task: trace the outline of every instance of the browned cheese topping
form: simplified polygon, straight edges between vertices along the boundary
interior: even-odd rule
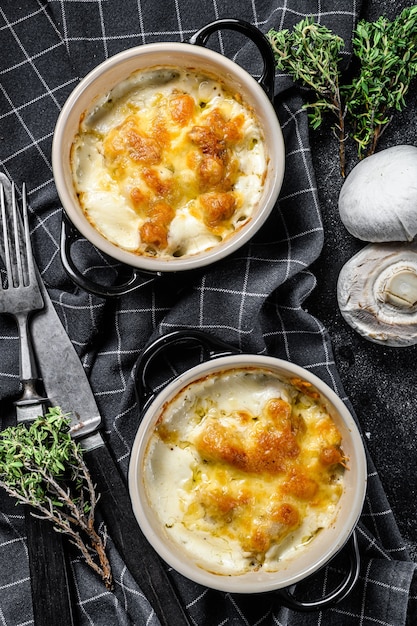
[[[159,443],[150,448],[153,455],[161,454],[174,472],[168,456],[172,452],[172,462],[189,467],[190,474],[175,487],[170,479],[171,498],[177,490],[177,505],[158,502],[170,520],[178,516],[178,521],[172,525],[172,534],[188,541],[195,551],[199,536],[217,549],[226,541],[231,554],[221,562],[223,568],[228,558],[235,562],[248,561],[247,568],[276,568],[285,551],[295,550],[308,543],[321,528],[332,523],[343,488],[343,475],[347,462],[343,452],[341,435],[316,392],[304,381],[294,380],[293,384],[283,383],[273,377],[265,378],[256,371],[227,375],[227,382],[221,378],[206,387],[203,382],[189,388],[174,404],[159,423],[156,433]]]
[[[73,170],[80,202],[89,220],[108,238],[122,247],[151,256],[180,256],[209,248],[228,237],[250,219],[261,193],[266,173],[266,159],[263,152],[262,132],[252,110],[242,102],[239,94],[229,92],[220,81],[188,71],[160,69],[142,84],[134,74],[121,99],[108,98],[101,108],[83,116],[78,137],[72,151]]]

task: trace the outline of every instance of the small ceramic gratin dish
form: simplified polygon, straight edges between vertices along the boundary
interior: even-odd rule
[[[327,384],[304,368],[274,357],[239,353],[198,331],[178,331],[157,340],[146,350],[136,369],[139,398],[147,397],[132,451],[129,472],[129,487],[134,513],[143,532],[158,554],[173,568],[191,580],[211,588],[231,593],[258,593],[279,590],[283,603],[298,610],[315,610],[340,600],[351,590],[358,576],[359,560],[354,530],[363,507],[367,481],[366,458],[362,439],[355,421],[344,403]],[[207,359],[180,374],[159,392],[152,392],[148,383],[149,366],[167,349],[194,341],[207,349]],[[324,567],[345,545],[350,551],[351,566],[345,580],[325,598],[310,603],[294,599],[288,589]],[[282,505],[271,507],[270,479],[279,481],[274,493],[284,492],[286,523],[292,514],[292,503],[302,511],[307,511],[306,501],[310,499],[316,527],[308,524],[301,534],[297,522],[284,541],[285,551],[266,550],[262,557],[247,558],[250,549],[261,552],[265,535],[269,538],[282,528],[282,518],[275,515]],[[282,420],[276,434],[268,420],[262,428],[264,409],[272,399],[273,407],[285,405],[284,398],[292,405],[287,441],[282,439]],[[319,515],[320,498],[312,480],[317,478],[318,456],[315,442],[326,452],[324,488],[328,501]],[[306,468],[302,490],[288,491],[281,479],[282,472],[292,476],[303,472],[303,463]],[[268,496],[264,504],[258,498],[265,472]],[[239,528],[243,528],[243,551],[235,550]],[[288,455],[283,462],[281,445],[287,448]],[[326,491],[332,482],[332,496]],[[254,544],[247,540],[251,532]],[[274,449],[274,436],[279,443]]]
[[[197,269],[216,262],[233,253],[252,238],[265,222],[276,203],[282,184],[285,167],[285,152],[282,131],[273,106],[274,78],[274,61],[271,48],[265,36],[255,27],[240,20],[229,19],[214,22],[204,27],[186,43],[166,42],[147,44],[125,50],[103,62],[82,79],[64,104],[55,128],[52,151],[53,174],[64,211],[62,246],[63,265],[75,282],[87,290],[94,291],[71,258],[71,246],[80,235],[110,257],[132,268],[134,273],[163,274]],[[222,29],[239,31],[250,38],[260,50],[264,71],[258,81],[241,66],[205,45],[211,34]],[[190,152],[196,152],[193,166],[191,156],[184,154],[184,175],[178,158],[165,159],[168,136],[172,144],[171,156],[176,154],[185,108],[184,101],[178,105],[168,122],[172,96],[186,91],[186,85],[203,97],[195,97],[195,114],[197,121],[186,136]],[[110,110],[125,97],[125,84],[132,84],[142,90],[143,82],[149,84],[149,75],[156,78],[155,94],[161,108],[161,96],[168,102],[163,131],[159,111],[146,128],[140,111],[145,99],[152,108],[152,98],[134,92],[131,102],[121,104],[111,123],[106,120]],[[247,126],[257,127],[251,144],[250,134],[230,152],[239,123],[238,131],[244,138]],[[74,164],[74,146],[80,146],[86,169]],[[224,89],[230,102],[223,106],[218,97],[219,87]],[[171,95],[166,90],[169,72],[176,77]],[[179,203],[185,195],[186,207],[172,210],[173,197]],[[85,143],[79,141],[83,126],[91,126]],[[255,174],[246,175],[247,163],[252,159]],[[205,192],[194,199],[192,189],[193,185]],[[254,196],[253,206],[242,210],[250,195]],[[135,171],[141,167],[144,173],[139,183]],[[203,203],[204,218],[195,219]],[[223,233],[225,223],[230,225],[230,232]],[[207,245],[193,245],[207,238]],[[99,167],[105,168],[102,175],[97,173]],[[190,175],[196,172],[197,184]],[[145,80],[133,78],[142,74]],[[251,179],[257,179],[254,190]],[[167,255],[157,247],[170,251]],[[134,288],[130,280],[128,290]]]

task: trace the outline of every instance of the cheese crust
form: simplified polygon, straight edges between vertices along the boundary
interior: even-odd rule
[[[71,166],[75,189],[81,206],[88,220],[105,238],[121,248],[137,254],[169,260],[203,252],[227,239],[251,219],[262,195],[268,163],[262,129],[253,111],[242,99],[239,93],[232,93],[218,78],[189,69],[171,67],[158,67],[143,71],[137,71],[118,85],[83,114],[71,152]]]
[[[286,561],[306,548],[320,530],[331,526],[337,513],[337,505],[343,490],[343,476],[347,461],[342,449],[341,435],[317,393],[310,384],[300,380],[284,381],[268,370],[243,368],[211,375],[189,385],[164,407],[146,451],[144,463],[144,482],[148,500],[170,538],[179,545],[203,568],[216,574],[233,575],[262,570],[271,572],[279,570]]]

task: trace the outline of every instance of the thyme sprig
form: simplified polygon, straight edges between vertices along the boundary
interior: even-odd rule
[[[361,158],[374,153],[380,136],[392,118],[394,111],[400,111],[406,106],[405,97],[411,83],[417,74],[417,5],[403,10],[399,16],[392,22],[382,16],[374,23],[363,20],[359,22],[354,32],[353,43],[353,51],[360,64],[359,73],[350,84],[342,88],[342,93],[346,103],[346,107],[354,128],[352,135],[358,145],[358,153]]]
[[[44,416],[40,416],[28,427],[22,424],[8,428],[0,433],[0,485],[19,502],[32,507],[36,510],[35,516],[52,522],[56,531],[64,533],[80,551],[87,563],[103,580],[108,588],[112,588],[112,577],[110,565],[105,551],[107,538],[105,530],[100,533],[95,529],[95,512],[98,499],[90,474],[83,458],[80,446],[73,440],[69,431],[70,418],[63,414],[59,407],[54,407]]]
[[[345,161],[344,139],[345,141],[344,114],[339,86],[340,72],[340,53],[345,44],[342,38],[334,34],[326,27],[315,22],[312,17],[307,17],[295,25],[292,32],[287,29],[279,31],[271,29],[268,34],[278,69],[286,73],[312,90],[317,98],[315,101],[305,103],[304,108],[309,109],[309,120],[312,127],[316,130],[323,121],[323,112],[329,112],[337,118],[334,127],[339,139],[339,155],[342,174],[344,173]]]
[[[352,44],[353,48],[352,66],[357,68],[353,78],[344,85],[341,67],[341,55],[344,45],[344,41],[326,27],[316,23],[312,17],[306,18],[293,27],[292,33],[287,30],[277,31],[272,29],[266,34],[272,47],[278,68],[309,89],[318,99],[304,106],[310,110],[309,118],[311,127],[316,130],[322,123],[324,112],[336,115],[337,121],[333,129],[337,129],[341,174],[345,173],[345,144],[348,134],[356,142],[358,158],[363,158],[374,153],[382,133],[391,120],[395,111],[400,111],[406,106],[405,97],[412,81],[417,76],[417,6],[411,6],[403,10],[392,22],[382,16],[374,22],[360,20],[353,32]]]

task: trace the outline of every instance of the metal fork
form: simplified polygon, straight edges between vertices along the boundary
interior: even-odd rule
[[[2,285],[0,279],[0,313],[11,314],[15,319],[19,330],[20,348],[20,377],[22,390],[20,398],[15,402],[17,423],[27,423],[42,415],[48,399],[39,393],[37,388],[40,384],[30,333],[30,316],[43,308],[44,303],[37,279],[37,270],[34,263],[29,230],[26,186],[22,185],[22,206],[23,224],[17,202],[15,187],[0,173],[0,197],[4,262],[6,267],[7,287]],[[53,530],[51,522],[32,516],[30,507],[25,507],[25,518],[35,626],[56,626],[63,624],[71,626],[74,622],[67,568],[61,535]]]
[[[7,277],[7,287],[0,286],[0,313],[8,313],[15,318],[18,327],[20,342],[20,377],[22,388],[22,396],[16,401],[17,421],[24,422],[33,420],[43,412],[43,405],[48,401],[37,392],[38,379],[36,363],[29,330],[29,318],[31,314],[42,309],[44,305],[43,298],[38,285],[31,246],[28,219],[26,189],[24,183],[22,187],[22,202],[23,228],[18,213],[15,186],[11,187],[11,211],[6,210],[5,190],[2,183],[0,191],[1,213],[3,232],[4,252]]]

